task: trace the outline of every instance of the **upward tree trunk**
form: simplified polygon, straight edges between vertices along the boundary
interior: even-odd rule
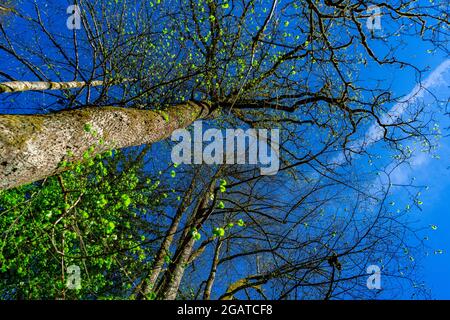
[[[210,272],[208,279],[206,283],[203,298],[205,300],[210,300],[211,296],[212,289],[215,279],[219,262],[220,254],[221,247],[223,243],[221,239],[218,239],[218,241],[216,245],[214,255]]]
[[[143,286],[140,293],[138,295],[138,299],[145,298],[150,292],[154,290],[156,283],[161,272],[165,261],[164,257],[169,254],[170,247],[177,231],[180,222],[187,207],[191,204],[192,194],[195,188],[195,179],[194,177],[191,184],[190,184],[181,204],[180,204],[163,241],[157,253],[151,270],[148,276],[143,281]]]
[[[174,255],[173,260],[169,265],[156,290],[157,294],[157,299],[166,300],[172,300],[176,299],[179,287],[181,283],[186,268],[189,263],[189,259],[194,248],[195,241],[190,232],[191,227],[197,227],[199,230],[206,218],[205,214],[208,215],[212,212],[208,209],[210,205],[209,200],[210,194],[212,193],[216,179],[214,178],[210,183],[209,187],[204,191],[202,197],[192,215],[191,221],[188,222],[182,235],[179,241],[177,249]]]
[[[100,86],[104,84],[104,81],[98,80],[89,82],[79,81],[60,82],[42,81],[33,81],[35,82],[27,81],[22,81],[0,82],[0,93],[11,93],[27,91],[57,90],[63,90],[68,89],[81,88],[87,86]]]
[[[36,181],[63,171],[60,165],[62,161],[74,161],[83,160],[83,154],[91,147],[95,147],[90,156],[113,149],[152,143],[159,141],[168,137],[174,130],[186,127],[196,120],[208,116],[211,110],[208,103],[188,102],[173,106],[163,111],[151,111],[110,107],[91,107],[79,110],[63,111],[57,113],[45,115],[0,115],[0,190],[16,187],[28,183]]]
[[[0,5],[0,14],[7,13],[5,12],[11,11],[11,9],[2,5]]]
[[[161,286],[157,296],[158,299],[163,300],[175,300],[177,296],[179,287],[185,271],[186,265],[192,251],[195,241],[193,237],[189,237],[179,250],[175,254],[176,260],[172,262],[169,266],[167,271],[162,280]]]

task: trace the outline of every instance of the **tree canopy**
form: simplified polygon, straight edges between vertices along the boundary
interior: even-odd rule
[[[9,4],[0,25],[0,290],[1,299],[324,299],[377,297],[381,291],[367,289],[367,266],[378,264],[386,281],[399,291],[408,286],[417,296],[428,296],[414,269],[425,243],[410,222],[409,212],[421,207],[421,186],[412,183],[401,186],[410,194],[404,207],[394,209],[391,198],[393,168],[410,160],[415,147],[432,153],[440,135],[434,124],[434,114],[412,98],[395,95],[386,77],[392,72],[411,72],[422,87],[424,71],[401,53],[407,41],[421,41],[437,52],[448,53],[448,8],[434,1],[285,0],[116,0],[48,1],[44,4],[23,0]],[[198,119],[210,128],[280,129],[280,169],[277,175],[263,176],[256,166],[245,164],[181,164],[172,162],[170,134],[176,129],[187,128]],[[80,268],[81,288],[68,289],[68,267],[74,265]],[[369,26],[376,7],[382,15],[382,32]],[[68,27],[78,15],[81,29]]]

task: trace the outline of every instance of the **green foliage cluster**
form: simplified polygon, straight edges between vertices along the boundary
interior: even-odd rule
[[[26,299],[59,298],[88,299],[92,298],[101,299],[128,297],[135,278],[141,274],[143,262],[151,259],[152,249],[146,243],[146,236],[153,231],[146,217],[151,211],[156,209],[164,198],[158,191],[159,180],[152,181],[142,170],[142,164],[136,163],[131,164],[124,153],[116,151],[92,157],[88,151],[83,162],[61,163],[71,169],[57,176],[50,177],[43,182],[27,185],[14,189],[0,192],[0,247],[0,298]],[[80,266],[82,286],[80,290],[68,290],[66,286],[68,276],[65,271],[70,264]]]

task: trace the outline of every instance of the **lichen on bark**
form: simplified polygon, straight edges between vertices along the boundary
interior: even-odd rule
[[[173,106],[164,110],[168,118],[168,122],[158,111],[113,107],[90,107],[78,110],[63,111],[45,115],[0,115],[0,189],[8,189],[39,180],[67,169],[60,167],[61,161],[67,160],[68,151],[72,154],[71,161],[83,161],[83,153],[93,145],[98,145],[95,149],[96,154],[104,152],[108,150],[153,143],[167,138],[174,130],[188,126],[195,120],[208,116],[210,112],[209,104],[190,102]],[[89,123],[95,135],[86,131],[84,126]],[[100,139],[103,143],[99,144]]]

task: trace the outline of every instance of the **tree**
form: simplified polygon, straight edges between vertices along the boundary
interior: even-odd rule
[[[350,74],[350,63],[366,61],[348,54],[349,48],[361,49],[376,63],[407,65],[390,55],[379,59],[370,47],[360,21],[365,13],[363,3],[316,3],[309,1],[304,7],[289,3],[282,9],[279,17],[273,18],[279,2],[274,1],[270,10],[250,1],[243,5],[240,19],[235,20],[239,4],[221,6],[212,1],[204,3],[206,9],[200,4],[194,5],[188,1],[179,5],[191,10],[179,10],[179,6],[168,6],[158,5],[156,10],[149,8],[150,13],[165,26],[163,30],[151,30],[147,23],[143,32],[124,10],[114,25],[119,25],[123,29],[117,31],[114,26],[106,32],[118,37],[98,40],[112,42],[112,47],[103,49],[114,56],[101,59],[98,64],[112,65],[111,70],[103,70],[103,77],[124,78],[131,70],[111,75],[117,69],[124,69],[125,65],[117,60],[123,51],[132,50],[138,56],[131,59],[132,66],[139,65],[141,70],[131,78],[138,80],[143,78],[142,72],[158,69],[159,65],[141,61],[152,54],[149,50],[173,57],[172,66],[181,77],[169,75],[164,80],[155,79],[155,84],[147,88],[146,80],[136,83],[141,92],[121,100],[119,104],[133,103],[136,108],[136,101],[151,95],[155,87],[167,88],[166,83],[171,83],[183,87],[188,82],[197,83],[183,90],[168,103],[173,104],[196,96],[210,106],[207,114],[217,109],[228,110],[240,120],[254,124],[255,120],[241,114],[240,110],[260,112],[259,118],[268,112],[284,118],[287,113],[287,121],[322,128],[327,125],[332,132],[336,128],[327,121],[332,116],[347,121],[351,129],[342,133],[344,149],[349,139],[357,133],[357,127],[370,120],[378,122],[388,136],[387,127],[391,125],[382,121],[380,114],[384,111],[382,105],[391,100],[388,91],[356,87]],[[419,9],[406,9],[408,2],[401,3],[396,8],[382,2],[378,5],[400,19],[405,19],[422,27],[422,31],[434,35],[446,20],[439,15],[432,15]],[[45,140],[54,128],[29,126],[42,118],[32,116],[12,118],[3,116],[1,120],[3,131],[31,139]],[[36,6],[36,18],[30,18],[32,25],[40,29],[73,70],[74,74],[85,78],[83,83],[89,82],[79,69],[79,61],[74,62],[58,42],[55,36],[48,31],[39,10]],[[1,162],[8,166],[4,171],[17,170],[28,176],[29,182],[41,179],[41,175],[34,176],[8,159],[10,148],[3,147]],[[12,44],[4,32],[9,47],[2,46],[3,50],[16,58],[41,80],[44,74],[21,57],[17,57]],[[408,135],[418,134],[409,126],[417,120],[413,115],[412,120],[403,122],[398,120],[396,125]],[[53,159],[47,156],[52,164],[44,174],[48,175],[56,171],[58,162],[62,160],[64,154],[56,153]],[[105,19],[108,12],[102,11],[99,18],[88,4],[87,9],[94,21]],[[148,35],[151,43],[146,43],[142,54],[135,41]],[[22,158],[30,158],[30,163],[38,163],[39,155],[22,154],[18,151],[13,153]],[[88,140],[80,143],[74,153],[80,155],[90,146]],[[93,46],[94,41],[86,24],[86,42]],[[142,134],[142,140],[132,142],[136,145],[153,142]],[[232,33],[232,29],[239,30],[257,28],[255,33],[244,32]],[[123,37],[127,41],[123,48],[117,49],[117,44]],[[128,4],[113,6],[112,10],[127,9]],[[191,110],[182,110],[186,104],[178,104],[179,114]],[[316,61],[321,61],[319,72],[315,70]],[[313,78],[304,76],[310,72],[318,73]],[[98,53],[94,48],[92,56],[94,62]],[[339,12],[336,16],[329,14],[330,9]],[[9,137],[3,137],[4,144],[10,142]],[[258,27],[258,20],[263,18],[264,23]],[[426,26],[427,19],[434,25]],[[347,22],[352,28],[344,29]],[[145,105],[154,103],[151,98]],[[372,98],[366,98],[367,93],[371,93]],[[75,134],[80,134],[80,124]],[[201,117],[193,117],[188,123]],[[45,145],[39,145],[42,149],[46,151]],[[200,30],[209,30],[206,35]],[[69,140],[71,135],[66,135],[65,140]],[[109,45],[100,42],[101,47]],[[172,54],[172,47],[178,50]],[[330,76],[335,81],[331,85]],[[173,124],[172,129],[180,127]],[[147,125],[142,121],[138,125]]]
[[[33,6],[34,11],[15,9],[15,17],[23,28],[1,28],[0,50],[14,61],[0,73],[5,81],[76,82],[84,84],[73,90],[42,90],[47,102],[40,110],[27,115],[0,115],[0,188],[8,189],[56,175],[64,177],[74,170],[72,163],[79,165],[108,150],[155,143],[168,137],[175,129],[187,127],[195,120],[204,119],[217,127],[280,128],[282,133],[280,177],[263,177],[252,167],[185,167],[178,175],[184,183],[166,203],[167,213],[153,215],[154,233],[163,235],[150,246],[156,257],[141,261],[146,273],[136,274],[137,285],[121,295],[129,297],[171,299],[178,297],[230,298],[242,295],[283,298],[332,298],[354,290],[356,296],[365,295],[358,280],[366,274],[361,261],[393,259],[392,271],[410,256],[398,254],[408,246],[392,235],[404,232],[403,211],[393,216],[386,206],[390,188],[388,171],[374,192],[364,191],[373,181],[373,175],[357,174],[352,164],[355,157],[376,159],[366,148],[372,143],[382,144],[400,155],[396,161],[407,161],[409,154],[404,146],[405,141],[418,140],[432,146],[428,124],[420,106],[412,106],[402,114],[389,114],[389,105],[397,100],[387,86],[369,81],[361,82],[357,67],[367,65],[372,68],[415,67],[410,62],[398,60],[391,36],[408,37],[411,32],[438,49],[446,50],[446,43],[439,36],[448,25],[444,9],[436,5],[410,7],[411,1],[384,2],[338,1],[279,2],[275,1],[169,1],[162,3],[134,0],[114,3],[82,1],[82,30],[64,30],[46,17],[45,9]],[[368,6],[374,4],[383,10],[385,23],[391,24],[383,38],[365,27]],[[16,106],[38,99],[36,93],[24,91],[20,94],[2,93],[5,105]],[[33,49],[28,38],[15,36],[22,30],[33,30],[38,49]],[[207,261],[208,277],[199,281],[197,268]],[[239,279],[232,276],[233,263],[246,266]],[[46,182],[21,187],[47,190]],[[217,285],[219,293],[213,291],[220,272],[225,284]],[[104,81],[101,87],[85,86],[94,81]],[[56,10],[62,6],[53,0],[48,7]],[[365,140],[367,128],[373,128],[374,135]],[[4,191],[4,196],[15,193],[13,189]],[[20,204],[30,196],[22,193]],[[13,205],[8,202],[1,207],[6,210]],[[396,27],[409,23],[409,30]],[[207,235],[205,240],[199,241],[199,235]]]
[[[38,82],[16,81],[9,82],[0,83],[0,93],[4,93],[6,92],[11,93],[25,91],[55,90],[63,90],[75,88],[80,88],[88,85],[95,86],[102,85],[104,81],[95,81],[88,84],[82,81],[62,82]]]

